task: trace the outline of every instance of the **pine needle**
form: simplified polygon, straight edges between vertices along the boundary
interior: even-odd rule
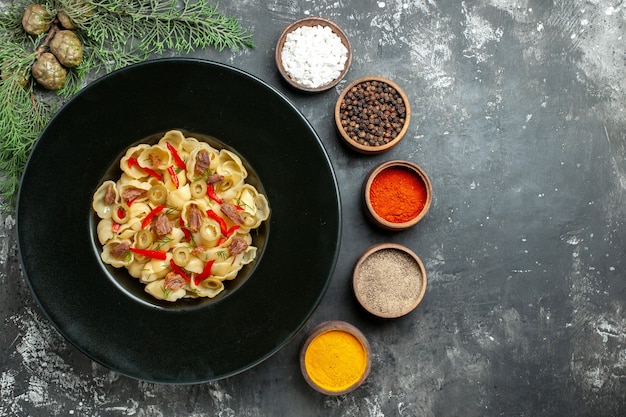
[[[92,0],[36,0],[54,16],[60,11],[65,12],[77,27],[75,32],[83,44],[83,61],[79,67],[68,70],[66,85],[55,93],[44,93],[30,77],[30,68],[37,58],[37,49],[42,43],[45,34],[36,37],[26,34],[21,25],[23,10],[33,1],[17,0],[0,12],[0,69],[2,76],[0,80],[0,199],[4,200],[3,211],[12,210],[15,205],[20,178],[33,145],[44,128],[62,102],[80,91],[88,74],[93,73],[109,72],[147,59],[152,55],[174,50],[180,53],[189,53],[199,49],[212,47],[219,51],[227,49],[253,48],[252,35],[243,29],[237,20],[220,13],[216,6],[210,5],[204,0]]]

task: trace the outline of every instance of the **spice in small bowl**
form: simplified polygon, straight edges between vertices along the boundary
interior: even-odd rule
[[[422,300],[425,294],[427,283],[426,270],[420,258],[412,251],[405,246],[393,243],[383,243],[371,247],[364,252],[357,262],[353,274],[353,291],[358,301],[363,308],[374,315],[383,318],[397,318],[405,315],[415,309]]]
[[[391,160],[383,163],[374,168],[366,178],[363,184],[363,198],[365,211],[369,219],[378,226],[384,229],[392,231],[401,231],[412,227],[424,218],[430,207],[432,200],[432,187],[429,177],[419,166],[409,161],[397,160]]]
[[[368,76],[357,80],[348,85],[341,93],[336,103],[335,110],[335,122],[338,132],[348,146],[357,151],[364,154],[379,154],[389,150],[400,142],[406,133],[409,127],[411,112],[408,98],[404,92],[397,84],[390,80],[382,77]]]
[[[319,92],[327,90],[336,85],[345,75],[350,67],[352,54],[350,43],[346,34],[335,22],[319,17],[306,17],[293,22],[284,29],[278,40],[275,53],[275,60],[280,73],[289,84],[298,89],[307,92]]]
[[[335,320],[322,323],[313,329],[302,346],[300,353],[300,365],[303,376],[309,385],[317,391],[327,395],[338,395],[345,394],[354,390],[362,384],[368,376],[371,365],[371,355],[370,346],[363,333],[354,326],[346,322]]]

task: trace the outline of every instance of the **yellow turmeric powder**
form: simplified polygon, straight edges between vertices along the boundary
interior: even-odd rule
[[[363,345],[357,337],[346,331],[340,330],[331,330],[320,334],[312,340],[305,353],[305,366],[310,379],[316,384],[327,391],[338,392],[349,388],[357,383],[366,370],[368,361],[367,354]]]

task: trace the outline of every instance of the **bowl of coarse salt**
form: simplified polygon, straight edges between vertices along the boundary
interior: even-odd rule
[[[350,66],[352,54],[350,43],[346,34],[338,25],[330,20],[319,17],[306,17],[295,21],[288,25],[282,32],[278,40],[275,53],[276,64],[283,78],[292,86],[304,92],[319,92],[327,90],[336,85],[346,74]]]

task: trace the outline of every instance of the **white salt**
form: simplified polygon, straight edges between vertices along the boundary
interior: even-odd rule
[[[302,26],[287,34],[285,42],[281,52],[283,66],[289,77],[302,86],[310,88],[317,88],[326,85],[339,77],[346,64],[348,53],[346,46],[342,43],[341,38],[332,31],[330,27],[318,25],[316,26]]]

